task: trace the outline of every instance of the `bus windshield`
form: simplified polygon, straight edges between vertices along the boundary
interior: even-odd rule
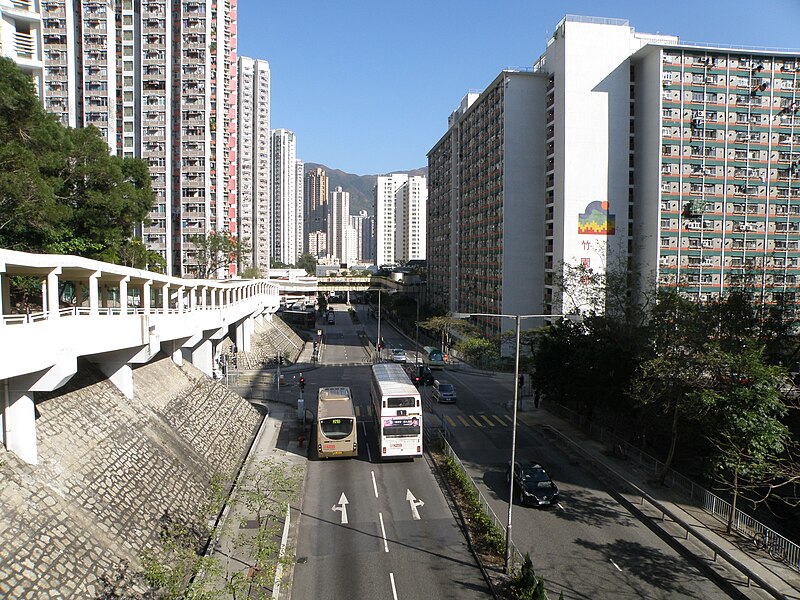
[[[325,436],[331,439],[342,439],[350,435],[353,429],[353,420],[348,418],[328,418],[320,420],[320,429]]]

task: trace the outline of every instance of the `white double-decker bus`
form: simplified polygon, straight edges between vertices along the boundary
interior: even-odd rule
[[[390,458],[417,457],[422,455],[422,405],[419,391],[412,383],[403,367],[398,364],[386,363],[372,365],[372,380],[370,392],[373,404],[380,454],[382,458]]]

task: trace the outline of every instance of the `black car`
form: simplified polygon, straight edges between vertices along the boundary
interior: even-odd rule
[[[549,505],[556,504],[559,499],[559,491],[557,486],[552,480],[543,467],[537,463],[523,463],[515,462],[514,473],[514,486],[518,501],[520,505]],[[506,480],[509,484],[511,480],[510,465],[506,472]]]
[[[434,377],[432,372],[430,368],[424,365],[417,365],[417,372],[416,374],[423,386],[424,385],[432,385],[434,381]]]
[[[416,386],[423,385],[432,385],[434,381],[434,377],[430,369],[424,365],[420,365],[406,364],[406,370],[409,377]]]

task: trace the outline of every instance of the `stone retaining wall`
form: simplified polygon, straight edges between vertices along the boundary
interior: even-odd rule
[[[240,464],[261,421],[261,415],[246,402],[187,363],[179,369],[166,357],[134,370],[135,399],[128,400],[89,362],[79,362],[79,373],[57,393],[36,394],[39,464],[31,467],[0,447],[0,598],[97,598],[126,566],[134,572],[140,568],[139,557],[142,549],[157,542],[162,519],[188,523],[210,494],[209,481],[216,472],[230,479]]]

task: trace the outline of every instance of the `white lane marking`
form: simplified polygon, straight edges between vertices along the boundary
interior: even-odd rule
[[[381,513],[379,513],[379,516],[382,533],[384,545],[384,549],[387,553],[389,552],[387,539],[386,536],[383,518]]]
[[[371,455],[370,447],[368,442],[366,442],[366,446],[368,454],[368,459],[370,463],[372,462]],[[367,434],[366,425],[364,421],[362,421],[362,428],[364,432],[364,436],[365,440],[367,438]]]
[[[618,571],[622,572],[622,569],[611,559],[609,559],[612,564],[616,567]]]
[[[375,498],[379,498],[378,493],[374,471],[371,471],[372,481],[374,490]]]
[[[410,490],[411,489],[407,489],[406,499],[410,504],[413,520],[420,520],[420,516],[418,510],[418,506],[424,506],[424,502],[421,500],[417,500],[416,498]]]
[[[562,503],[557,503],[556,507],[557,506],[560,510],[565,510],[564,507],[560,504]]]
[[[392,589],[393,599],[396,600],[398,599],[395,583],[394,577],[393,573],[390,572],[390,580]]]
[[[349,503],[343,491],[338,503],[332,506],[332,511],[341,511],[341,524],[348,524],[348,521],[346,505]]]

